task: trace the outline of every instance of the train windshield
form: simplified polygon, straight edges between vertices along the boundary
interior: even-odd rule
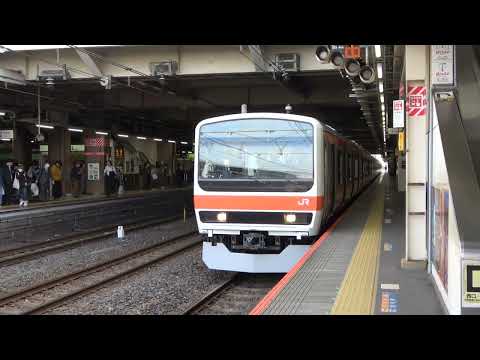
[[[313,157],[314,145],[313,126],[306,122],[278,119],[251,119],[233,120],[203,125],[200,129],[198,149],[199,153],[198,175],[199,185],[202,189],[210,191],[287,191],[300,192],[309,190],[313,185]]]

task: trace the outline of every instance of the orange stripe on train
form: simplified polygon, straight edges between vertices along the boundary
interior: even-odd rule
[[[296,211],[314,211],[322,209],[324,200],[322,196],[237,196],[203,195],[196,195],[194,198],[194,204],[196,209],[214,209],[237,210],[273,210]]]

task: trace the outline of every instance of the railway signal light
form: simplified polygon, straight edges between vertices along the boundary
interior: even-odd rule
[[[366,84],[369,84],[375,81],[375,73],[373,69],[370,66],[366,65],[362,67],[359,72],[359,76],[361,81]]]
[[[317,47],[315,54],[318,61],[325,64],[325,63],[329,63],[330,61],[331,50],[329,45],[321,45]]]
[[[355,59],[348,59],[345,63],[345,70],[348,75],[352,77],[355,77],[359,75],[361,69],[361,65],[359,61]]]
[[[337,67],[343,67],[345,62],[344,57],[341,51],[337,50],[335,50],[331,52],[330,58],[333,65]]]

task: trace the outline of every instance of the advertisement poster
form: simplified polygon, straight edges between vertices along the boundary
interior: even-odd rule
[[[433,200],[434,204],[433,231],[433,243],[432,241],[434,263],[435,267],[444,287],[445,291],[448,292],[448,221],[449,199],[449,193],[448,189],[434,187]]]
[[[100,164],[98,163],[88,163],[88,180],[91,181],[98,181],[100,178]]]

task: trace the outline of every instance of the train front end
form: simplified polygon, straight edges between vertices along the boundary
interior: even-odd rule
[[[321,125],[314,118],[287,114],[250,113],[224,116],[205,120],[197,124],[194,185],[194,202],[198,229],[204,238],[202,259],[210,269],[256,273],[276,273],[287,272],[302,257],[319,234],[322,212],[323,197],[320,190],[323,185],[319,172],[321,156],[317,154],[322,147]]]

